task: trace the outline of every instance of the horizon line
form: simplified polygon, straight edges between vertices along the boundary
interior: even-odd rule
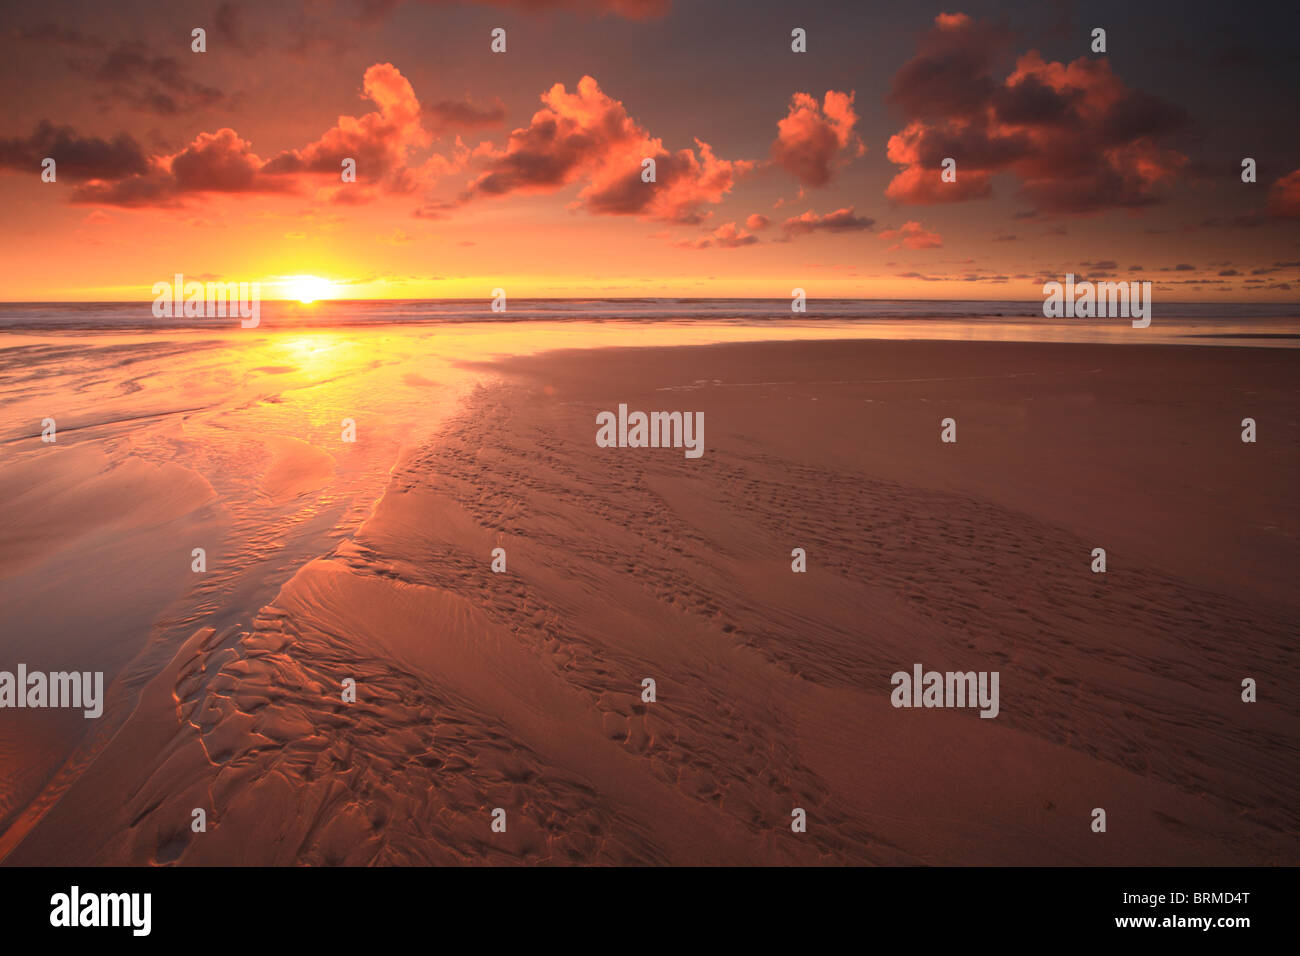
[[[787,302],[789,297],[775,296],[526,296],[512,296],[511,301],[606,301],[610,302],[661,301],[695,302],[720,301]],[[307,302],[294,298],[259,298],[260,302],[288,303],[305,306],[314,306],[328,303],[353,304],[396,302],[460,302],[491,301],[491,296],[473,297],[426,297],[322,298]],[[1041,303],[1041,298],[926,297],[824,296],[807,296],[806,301],[905,302],[986,302]],[[0,306],[23,305],[103,305],[152,304],[153,298],[136,299],[44,299],[0,300]],[[1203,299],[1161,299],[1165,304],[1243,305],[1300,305],[1300,299],[1219,300]]]

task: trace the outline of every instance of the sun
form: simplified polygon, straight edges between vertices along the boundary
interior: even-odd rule
[[[304,304],[310,304],[318,299],[334,297],[335,288],[333,283],[327,279],[311,275],[288,276],[283,282],[284,298],[294,299]]]

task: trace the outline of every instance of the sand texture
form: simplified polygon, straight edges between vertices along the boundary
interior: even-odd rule
[[[202,360],[231,383],[219,396],[174,387],[120,417],[164,416],[144,427],[92,424],[51,470],[20,456],[0,469],[6,511],[0,561],[11,656],[86,667],[88,647],[113,677],[110,711],[92,733],[69,715],[28,714],[1,739],[0,854],[8,864],[1296,864],[1300,773],[1296,481],[1300,459],[1300,352],[1262,349],[936,342],[798,341],[631,348],[449,348],[435,336],[412,337],[325,369],[268,355],[256,372],[233,373],[218,342]],[[928,669],[1000,672],[1000,713],[891,707],[889,676],[918,662]],[[595,414],[618,406],[704,412],[704,451],[596,447]],[[190,573],[191,544],[214,543],[207,575]],[[339,444],[339,419],[359,420],[358,447]],[[1244,416],[1259,421],[1260,441],[1240,442]],[[958,442],[939,441],[941,418],[957,420]],[[1241,702],[1242,678],[1258,681],[1259,702]],[[1107,549],[1107,574],[1089,570],[1093,548]],[[791,572],[791,549],[807,550],[808,572]],[[1093,808],[1107,810],[1107,833],[1089,829]],[[807,811],[807,833],[791,832],[792,809]],[[205,809],[208,832],[191,832],[192,809]],[[507,832],[491,831],[493,809],[506,810]],[[343,680],[356,680],[356,703],[341,700]],[[657,700],[642,701],[642,679],[656,681]],[[496,547],[506,549],[506,572],[490,568]]]

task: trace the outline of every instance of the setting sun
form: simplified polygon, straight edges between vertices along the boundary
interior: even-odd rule
[[[295,299],[301,303],[308,304],[320,299],[334,298],[334,285],[329,279],[309,275],[287,277],[283,283],[284,299]]]

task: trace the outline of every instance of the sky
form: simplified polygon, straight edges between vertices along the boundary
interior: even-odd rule
[[[0,301],[148,300],[157,281],[260,281],[263,297],[381,298],[527,296],[789,296],[797,286],[813,297],[1037,299],[1045,282],[1065,277],[1151,282],[1164,301],[1300,301],[1300,51],[1292,5],[1240,3],[848,3],[681,0],[173,0],[59,0],[10,7],[0,27],[0,74],[7,103],[0,117]],[[1245,158],[1254,159],[1255,182],[1242,182]],[[794,29],[804,31],[806,52],[792,50]],[[1094,29],[1105,30],[1105,52],[1094,52]],[[356,181],[344,181],[344,160],[355,161]],[[495,29],[504,30],[504,53],[492,50]]]

